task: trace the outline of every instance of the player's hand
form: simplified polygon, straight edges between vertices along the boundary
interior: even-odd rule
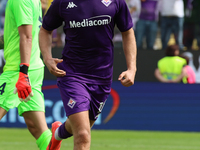
[[[34,95],[33,94],[30,83],[28,75],[21,72],[19,72],[19,78],[16,84],[16,87],[14,91],[14,94],[18,93],[18,98],[19,96],[20,101],[24,101],[26,102],[30,100],[32,99],[30,98]]]
[[[119,80],[123,86],[128,87],[134,84],[135,75],[135,71],[128,70],[123,72],[119,75],[118,81]]]
[[[58,68],[57,69],[57,64],[62,62],[63,60],[64,59],[52,58],[44,61],[50,73],[57,77],[62,77],[66,75],[66,72],[65,71]]]

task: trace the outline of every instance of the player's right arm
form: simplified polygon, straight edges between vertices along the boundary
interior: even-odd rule
[[[4,47],[4,39],[2,34],[0,37],[0,49],[3,49]]]
[[[20,38],[20,44],[19,42],[20,50],[20,69],[19,76],[18,80],[16,84],[16,88],[14,91],[14,93],[18,93],[18,96],[21,101],[26,101],[30,100],[33,95],[29,79],[28,74],[28,70],[30,62],[31,53],[32,49],[32,25],[28,25],[28,24],[26,25],[22,25],[18,27],[18,30]]]
[[[39,44],[40,48],[43,58],[43,60],[51,74],[55,75],[57,77],[61,77],[66,75],[66,72],[57,68],[57,64],[62,62],[64,60],[56,58],[52,58],[51,46],[52,44],[52,31],[49,31],[45,29],[42,27],[40,28],[39,37]]]
[[[29,64],[30,62],[31,53],[32,47],[32,25],[22,25],[18,27],[18,30],[20,38],[20,55],[21,63],[24,63]]]

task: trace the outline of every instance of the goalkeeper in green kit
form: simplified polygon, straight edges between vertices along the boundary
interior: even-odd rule
[[[41,88],[43,80],[44,74],[44,65],[40,57],[40,52],[38,40],[38,35],[42,20],[42,11],[41,4],[40,0],[8,0],[5,13],[5,17],[4,32],[3,40],[0,38],[0,48],[4,43],[4,55],[6,62],[4,67],[3,72],[0,77],[0,119],[12,108],[17,107],[19,115],[23,116],[28,129],[35,139],[38,146],[40,150],[45,150],[50,141],[52,134],[47,125],[45,118],[45,114],[44,97]]]

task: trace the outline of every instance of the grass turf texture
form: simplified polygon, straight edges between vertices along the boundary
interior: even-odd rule
[[[124,131],[102,130],[92,130],[92,137],[91,150],[200,150],[200,132],[169,132],[147,131]],[[0,128],[0,150],[38,150],[36,145],[35,140],[28,131],[27,129],[5,128]],[[73,137],[62,142],[61,150],[73,150]]]

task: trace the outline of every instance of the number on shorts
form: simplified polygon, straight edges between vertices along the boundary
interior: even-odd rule
[[[2,95],[4,92],[4,88],[5,90],[6,83],[3,83],[0,87],[0,94]]]
[[[105,104],[104,102],[101,102],[99,108],[99,112],[102,112],[102,110]]]

